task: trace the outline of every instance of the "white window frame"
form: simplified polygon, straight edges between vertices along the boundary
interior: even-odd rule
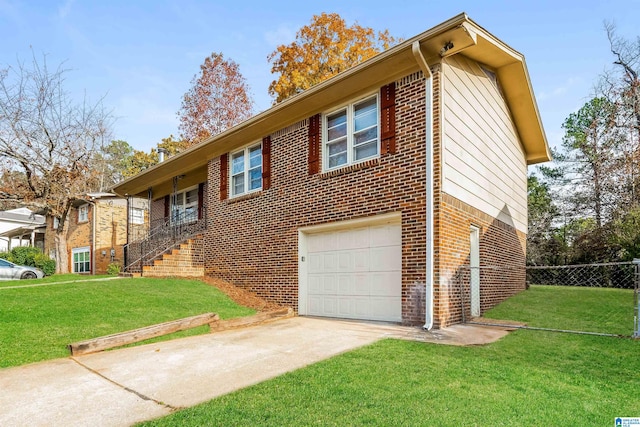
[[[229,153],[229,169],[228,173],[229,193],[232,198],[255,192],[261,191],[263,183],[262,181],[263,163],[262,143],[258,142],[247,146],[239,150]],[[250,182],[250,172],[257,169],[259,170],[260,180],[260,186],[249,190]],[[250,165],[250,152],[257,147],[260,147],[259,165],[252,167]],[[241,156],[243,157],[243,169],[234,174],[234,158]],[[237,177],[242,180],[244,190],[236,192],[235,179]]]
[[[145,210],[140,208],[132,208],[131,211],[131,224],[144,224],[145,212]]]
[[[198,220],[199,194],[198,196],[199,186],[195,185],[196,186],[189,187],[182,190],[178,193],[174,195],[170,195],[170,203],[171,221],[172,223],[177,222],[178,218],[180,218],[180,223],[193,222]],[[194,191],[196,192],[196,196],[195,201],[187,202],[187,194]],[[186,215],[187,210],[189,210],[189,215]]]
[[[81,247],[72,249],[72,273],[91,273],[91,254],[90,247],[86,246],[87,247]],[[80,254],[86,254],[87,258],[80,261],[76,261],[75,255]],[[82,264],[82,271],[78,271],[81,264]]]
[[[53,217],[53,226],[54,230],[57,230],[59,226],[60,222],[59,218],[57,217]]]
[[[85,204],[78,207],[78,223],[81,223],[88,222],[89,204]]]
[[[380,141],[380,103],[378,94],[375,93],[361,98],[323,114],[322,133],[322,171],[328,171],[335,170],[372,159],[380,157],[381,144]],[[376,142],[376,153],[360,159],[356,159],[355,152],[357,147],[354,140],[355,130],[355,107],[375,98],[375,112]],[[343,111],[346,113],[346,133],[347,145],[346,152],[347,158],[345,163],[334,166],[330,166],[329,146],[339,138],[329,141],[329,117],[333,116]],[[362,130],[373,128],[372,125]]]

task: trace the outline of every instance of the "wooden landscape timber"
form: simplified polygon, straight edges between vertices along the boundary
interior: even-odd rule
[[[275,320],[294,316],[295,314],[292,308],[283,308],[263,313],[259,313],[251,316],[219,321],[210,324],[211,332],[217,331],[221,331],[255,325],[264,323]]]
[[[160,336],[193,328],[207,324],[209,324],[210,330],[214,330],[212,325],[219,321],[219,316],[213,312],[203,314],[153,325],[132,330],[69,344],[68,347],[72,356],[83,355],[130,344],[142,341]]]
[[[218,314],[208,313],[153,325],[132,330],[69,344],[68,347],[73,357],[101,351],[134,343],[180,331],[189,329],[208,324],[211,332],[216,332],[261,324],[283,318],[291,317],[296,314],[292,308],[283,308],[240,318],[220,320]]]

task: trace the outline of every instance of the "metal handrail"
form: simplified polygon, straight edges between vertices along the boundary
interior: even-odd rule
[[[194,236],[200,233],[206,229],[206,218],[194,218],[194,212],[182,212],[176,213],[171,217],[160,220],[160,224],[152,228],[146,238],[125,244],[125,263],[124,272],[131,272],[142,271],[142,267],[146,265],[151,265],[155,259],[179,245],[189,238]],[[135,256],[134,260],[129,260]]]

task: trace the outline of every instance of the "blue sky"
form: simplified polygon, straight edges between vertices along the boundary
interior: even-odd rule
[[[0,0],[0,67],[31,59],[31,47],[38,57],[46,53],[49,66],[56,66],[62,62],[70,70],[66,77],[67,88],[79,102],[86,92],[89,99],[96,100],[104,96],[104,104],[116,116],[112,138],[126,140],[135,148],[146,151],[171,134],[178,136],[177,112],[183,96],[204,59],[212,52],[221,52],[238,63],[251,88],[258,112],[267,109],[272,104],[266,88],[273,79],[266,57],[279,45],[293,42],[297,29],[310,22],[311,17],[322,12],[337,12],[350,24],[354,22],[379,30],[387,28],[394,36],[409,38],[462,12],[525,56],[547,136],[552,145],[560,144],[562,136],[561,122],[588,100],[598,76],[611,66],[613,59],[603,27],[604,20],[615,22],[620,35],[630,39],[640,36],[640,0],[580,1],[458,1],[347,1],[297,2],[164,0],[148,1],[127,0],[91,1],[86,0],[46,1]]]

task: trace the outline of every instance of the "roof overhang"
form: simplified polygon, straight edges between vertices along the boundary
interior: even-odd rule
[[[550,160],[550,154],[523,56],[506,45],[477,25],[463,13],[421,34],[403,42],[344,72],[276,105],[269,109],[164,161],[115,186],[113,191],[119,195],[147,197],[150,187],[154,199],[170,193],[173,189],[172,178],[180,175],[179,190],[207,180],[207,163],[211,159],[264,137],[272,133],[353,98],[370,92],[389,82],[419,70],[411,47],[416,40],[429,64],[440,62],[442,56],[462,54],[495,69],[501,84],[524,148],[528,164]],[[445,45],[454,46],[443,52]]]

